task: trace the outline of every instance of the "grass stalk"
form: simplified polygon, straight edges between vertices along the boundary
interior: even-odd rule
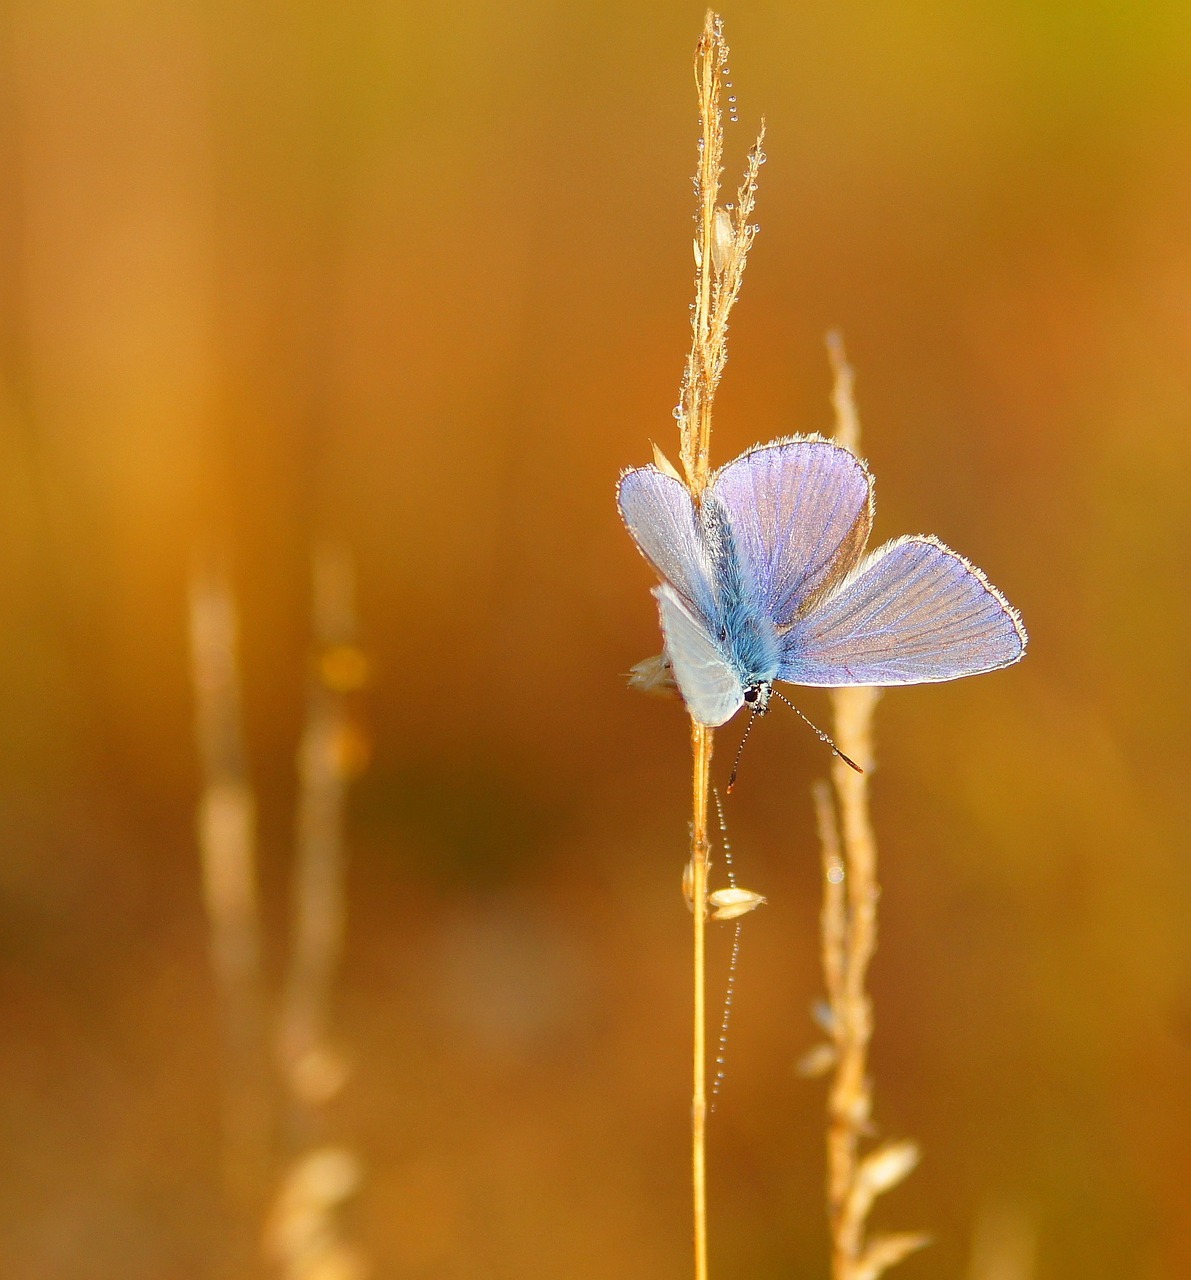
[[[300,1103],[319,1100],[322,1070],[334,1057],[329,1046],[331,998],[345,933],[345,875],[344,809],[349,783],[359,764],[358,740],[347,699],[363,682],[367,663],[357,646],[353,564],[342,549],[323,547],[313,557],[313,601],[315,654],[308,688],[306,723],[298,753],[297,859],[292,900],[292,942],[282,1004],[280,1051],[289,1092]]]
[[[706,1179],[707,1063],[706,1040],[706,944],[707,888],[710,846],[707,832],[709,783],[713,732],[692,719],[693,777],[692,864],[693,944],[693,998],[692,1188],[693,1192],[693,1221],[696,1280],[706,1280],[708,1263],[708,1236]]]
[[[345,1237],[339,1210],[359,1189],[363,1171],[353,1150],[326,1142],[324,1106],[340,1093],[349,1075],[348,1063],[333,1043],[331,1020],[332,999],[346,931],[346,873],[345,808],[349,785],[364,761],[363,744],[352,713],[351,698],[367,678],[367,660],[358,645],[353,563],[343,547],[322,546],[313,557],[314,650],[307,696],[306,722],[298,754],[299,785],[290,951],[281,1002],[279,1052],[286,1103],[288,1159],[266,1228],[265,1249],[285,1280],[332,1274],[342,1280],[361,1280],[367,1270],[363,1256]]]
[[[290,959],[281,1000],[279,1044],[289,1156],[265,1223],[265,1254],[285,1279],[333,1274],[341,1280],[361,1280],[367,1271],[360,1253],[344,1239],[337,1212],[360,1185],[360,1165],[353,1151],[326,1143],[320,1131],[320,1108],[339,1092],[347,1078],[346,1063],[330,1044],[330,1006],[345,931],[345,873],[344,810],[347,787],[364,760],[361,739],[350,713],[349,697],[365,680],[368,664],[357,646],[352,564],[344,552],[323,548],[314,557],[315,655],[307,701],[307,718],[299,755],[300,778]],[[205,565],[193,575],[190,599],[191,652],[199,753],[204,783],[198,814],[198,839],[213,966],[223,1023],[224,1057],[223,1161],[229,1197],[236,1211],[229,1246],[229,1272],[255,1274],[258,1251],[257,1222],[265,1201],[277,1104],[275,1076],[269,1071],[266,1028],[269,997],[262,971],[255,842],[255,801],[248,777],[241,724],[235,601],[223,572]]]
[[[874,764],[873,718],[881,690],[861,686],[832,691],[835,744],[865,770],[859,774],[836,757],[830,772],[835,797],[823,783],[814,792],[823,857],[824,893],[821,921],[824,975],[830,1014],[834,1070],[828,1097],[827,1190],[833,1280],[871,1280],[928,1241],[919,1232],[868,1236],[867,1217],[875,1197],[900,1182],[918,1162],[918,1148],[911,1142],[887,1142],[864,1154],[861,1147],[870,1131],[873,1101],[868,1056],[873,1027],[872,1003],[865,983],[877,942],[877,846],[869,807],[869,782]],[[834,376],[833,398],[837,439],[855,453],[859,450],[860,432],[853,394],[853,375],[838,334],[827,339]]]
[[[698,165],[696,174],[695,299],[692,314],[692,340],[683,375],[677,415],[680,435],[680,457],[693,498],[698,503],[710,475],[710,443],[714,397],[727,359],[728,316],[739,293],[746,257],[757,229],[748,221],[753,209],[764,129],[749,153],[744,179],[734,206],[719,206],[724,144],[722,94],[728,56],[721,18],[709,9],[696,50],[694,69],[699,109]],[[690,882],[693,917],[693,998],[692,1172],[695,1280],[706,1280],[708,1269],[706,1161],[707,1087],[705,937],[709,857],[708,810],[713,731],[691,719],[693,767]]]
[[[252,1215],[265,1184],[270,1134],[270,1114],[255,842],[255,803],[245,761],[241,720],[235,603],[225,574],[212,564],[202,564],[192,575],[189,605],[191,672],[195,692],[196,734],[203,786],[196,819],[204,904],[210,932],[210,952],[222,1020],[223,1076],[222,1152],[225,1188],[241,1222]]]

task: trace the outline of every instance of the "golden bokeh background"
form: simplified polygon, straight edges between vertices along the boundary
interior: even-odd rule
[[[193,826],[200,785],[187,650],[187,579],[201,547],[225,548],[240,608],[246,740],[257,805],[270,982],[284,961],[297,751],[308,673],[311,548],[328,538],[351,546],[372,679],[359,707],[373,757],[349,807],[349,927],[334,1023],[354,1072],[323,1122],[365,1169],[344,1227],[378,1277],[676,1277],[688,1275],[689,918],[681,899],[690,763],[682,709],[627,692],[622,673],[659,646],[649,576],[614,513],[616,473],[676,444],[671,414],[687,342],[695,124],[691,56],[703,15],[697,4],[291,4],[12,0],[0,20],[0,655],[2,1258],[11,1277],[221,1277],[253,1273],[228,1240],[255,1231],[221,1189],[219,1019]],[[728,137],[735,166],[762,111],[769,121],[757,240],[737,312],[713,445],[718,462],[775,434],[831,428],[823,333],[840,325],[856,368],[866,451],[878,478],[877,537],[932,531],[976,561],[1023,612],[1033,644],[1022,666],[967,682],[891,692],[880,705],[874,805],[883,866],[873,1059],[879,1132],[920,1141],[924,1165],[876,1208],[878,1226],[929,1229],[935,1244],[894,1274],[989,1279],[990,1221],[1023,1260],[1009,1280],[1177,1280],[1191,1274],[1191,901],[1187,663],[1191,624],[1191,7],[1180,3],[749,3],[725,11],[741,120]],[[740,876],[771,901],[745,925],[725,1091],[711,1125],[712,1274],[824,1277],[822,1086],[792,1068],[816,1037],[818,857],[808,790],[829,761],[809,731],[776,713],[754,737],[728,815]],[[721,989],[730,937],[714,938],[712,992]]]

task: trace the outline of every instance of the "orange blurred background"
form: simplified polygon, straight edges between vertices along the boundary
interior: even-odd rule
[[[373,758],[350,804],[349,926],[335,1024],[355,1071],[325,1123],[365,1168],[347,1228],[378,1277],[655,1277],[688,1275],[689,918],[678,889],[687,843],[688,740],[681,707],[631,695],[622,673],[659,646],[649,577],[612,504],[617,471],[677,445],[671,414],[688,337],[695,118],[691,58],[703,11],[694,4],[257,5],[13,0],[2,18],[0,233],[0,814],[2,1255],[8,1276],[158,1278],[247,1274],[226,1241],[245,1227],[221,1190],[219,1020],[193,826],[200,785],[187,648],[187,583],[197,547],[227,547],[241,614],[243,686],[271,982],[283,967],[295,786],[309,647],[311,548],[330,537],[353,548],[372,681],[363,699]],[[981,1279],[981,1223],[1011,1221],[1037,1260],[1014,1280],[1170,1280],[1191,1275],[1191,872],[1187,855],[1191,392],[1191,9],[1184,3],[803,3],[726,10],[741,123],[730,130],[731,182],[761,112],[769,121],[759,223],[718,408],[715,461],[777,434],[831,428],[823,333],[839,324],[856,368],[866,451],[878,478],[877,538],[931,531],[975,560],[1022,611],[1033,643],[1021,667],[957,684],[890,692],[879,709],[875,813],[882,858],[881,945],[874,965],[876,1116],[881,1133],[918,1139],[924,1165],[876,1209],[877,1226],[928,1229],[936,1242],[894,1274]],[[728,817],[740,876],[771,901],[745,925],[725,1091],[711,1125],[712,1274],[825,1277],[823,1087],[792,1070],[816,1036],[818,857],[808,788],[829,760],[810,732],[777,714],[754,736]],[[730,935],[714,937],[711,989],[721,990]],[[720,735],[720,775],[740,725]]]

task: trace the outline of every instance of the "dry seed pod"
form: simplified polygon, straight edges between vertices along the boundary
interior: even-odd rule
[[[723,273],[729,259],[735,239],[730,215],[724,208],[717,208],[714,214],[712,244],[712,261],[716,273]]]
[[[708,896],[708,902],[712,909],[712,919],[724,921],[735,919],[749,913],[767,901],[764,896],[743,888],[732,887],[713,891]]]
[[[864,1220],[877,1196],[901,1182],[917,1164],[920,1154],[917,1145],[910,1141],[884,1143],[862,1160],[848,1198],[848,1212],[857,1220]]]
[[[855,1280],[876,1280],[886,1270],[929,1243],[929,1237],[923,1233],[904,1232],[880,1235],[872,1239],[851,1273]]]
[[[838,1062],[838,1053],[835,1046],[824,1041],[810,1048],[796,1063],[796,1072],[805,1078],[811,1079],[820,1077],[828,1073]]]
[[[916,1166],[920,1159],[920,1150],[915,1142],[907,1140],[883,1144],[864,1158],[859,1168],[858,1179],[866,1184],[874,1195],[881,1194],[901,1182]]]

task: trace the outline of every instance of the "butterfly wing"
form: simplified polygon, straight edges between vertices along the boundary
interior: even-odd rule
[[[701,723],[710,727],[722,726],[744,703],[744,690],[739,678],[712,638],[704,622],[696,616],[674,587],[664,584],[655,589],[667,652],[679,689],[692,716]]]
[[[1018,614],[976,567],[932,537],[908,537],[889,543],[870,554],[842,584],[784,636],[779,679],[811,686],[896,685],[942,681],[1004,667],[1023,657],[1027,636]]]
[[[708,488],[726,507],[737,545],[755,583],[766,614],[780,628],[809,613],[858,562],[868,539],[872,521],[872,479],[865,464],[845,448],[820,437],[797,437],[753,448],[719,470]]]
[[[693,610],[709,621],[716,615],[711,584],[711,569],[689,490],[679,481],[652,465],[625,472],[618,485],[618,505],[625,524],[640,550],[664,582],[668,582]]]

